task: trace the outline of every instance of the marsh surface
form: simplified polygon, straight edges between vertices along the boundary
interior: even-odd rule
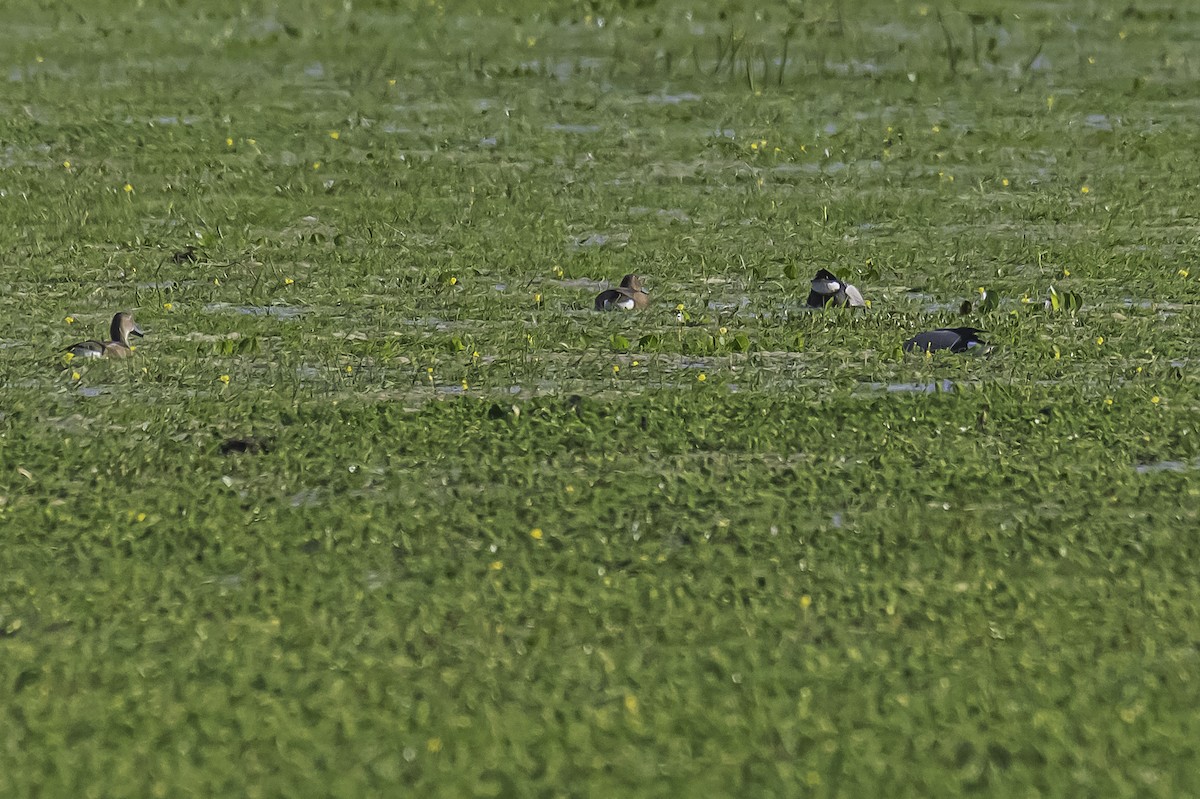
[[[1200,793],[1196,764],[1200,582],[1200,396],[1195,353],[1200,311],[1196,66],[1200,11],[1165,4],[1029,3],[996,16],[877,1],[843,17],[840,4],[515,3],[500,13],[454,4],[303,1],[292,5],[217,1],[30,8],[0,31],[0,314],[0,730],[0,796],[382,796],[401,783],[420,796],[892,796],[1027,795],[1176,796]],[[147,335],[123,362],[64,363],[61,348],[99,334],[117,309],[133,309]],[[920,330],[969,324],[996,347],[982,356],[903,356],[899,345]],[[859,287],[872,305],[862,312],[806,310],[809,278],[822,266]],[[593,314],[595,293],[630,272],[645,276],[653,305],[640,314]]]

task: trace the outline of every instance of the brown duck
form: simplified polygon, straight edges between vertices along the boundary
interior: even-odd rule
[[[129,341],[129,335],[143,337],[143,332],[134,320],[132,314],[127,312],[120,312],[113,317],[110,328],[111,341],[90,340],[82,341],[64,350],[79,358],[126,357],[133,353]]]
[[[625,310],[638,310],[643,309],[648,305],[649,299],[648,294],[642,285],[640,278],[634,274],[627,274],[623,278],[619,287],[609,289],[599,294],[595,301],[595,310],[602,311],[618,309]]]

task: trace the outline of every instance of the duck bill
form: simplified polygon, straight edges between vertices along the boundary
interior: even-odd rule
[[[134,325],[129,332],[131,336],[132,335],[139,337],[144,337],[144,334],[138,325]]]

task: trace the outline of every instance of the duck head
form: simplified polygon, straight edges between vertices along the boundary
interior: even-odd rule
[[[843,285],[832,273],[825,269],[819,269],[811,283],[812,291],[818,294],[826,296],[835,294],[842,289]]]
[[[619,287],[635,292],[647,293],[642,284],[641,279],[638,275],[630,273],[624,276]]]
[[[144,333],[134,320],[133,315],[128,312],[120,312],[115,315],[111,323],[110,332],[111,339],[118,342],[127,343],[131,335],[139,337],[144,337]]]

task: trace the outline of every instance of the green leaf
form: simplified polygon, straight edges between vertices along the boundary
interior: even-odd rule
[[[657,334],[648,334],[640,338],[638,342],[638,348],[642,350],[655,351],[660,349],[662,345],[662,338]]]

